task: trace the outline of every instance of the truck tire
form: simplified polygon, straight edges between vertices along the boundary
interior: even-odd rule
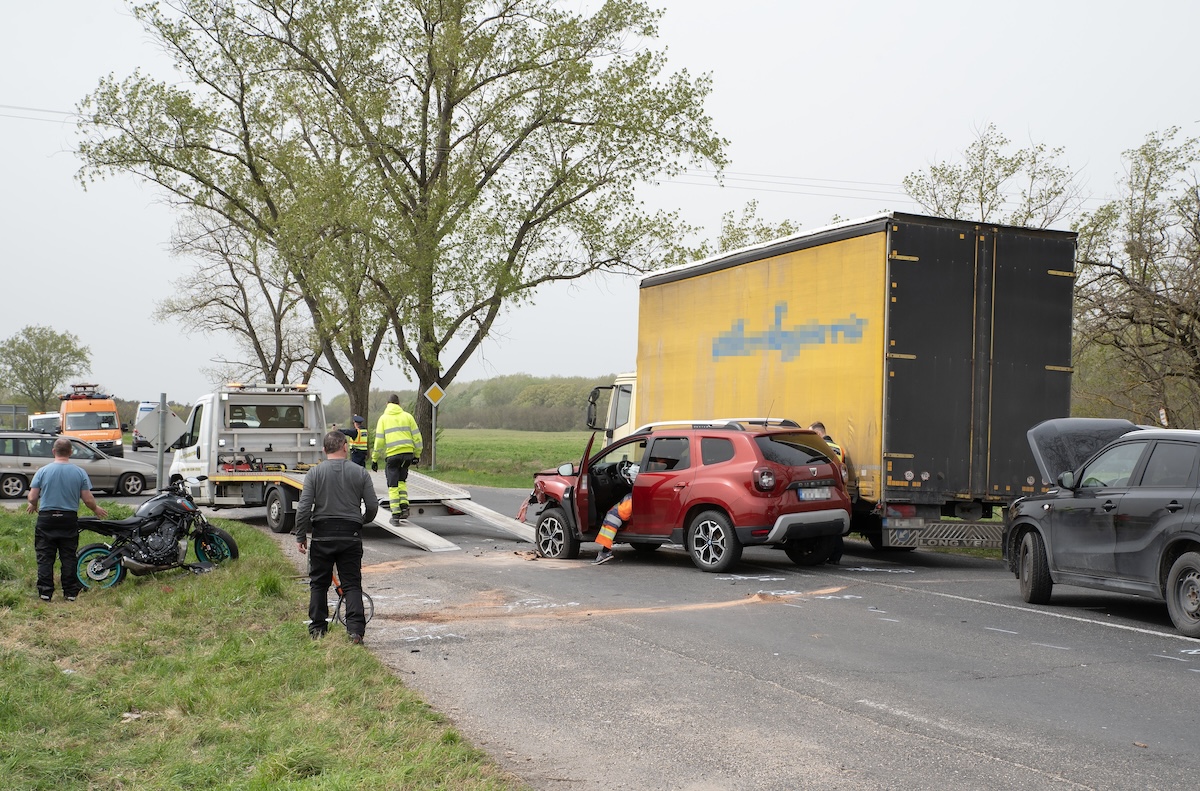
[[[730,520],[724,513],[716,510],[708,510],[700,513],[692,520],[687,530],[686,547],[695,565],[704,572],[724,572],[730,570],[739,562],[743,549]]]
[[[288,503],[285,496],[279,488],[272,488],[268,494],[266,502],[266,510],[268,527],[275,533],[282,533],[289,532],[293,529],[295,520],[295,512],[287,510]]]
[[[1166,598],[1169,613],[1173,624],[1181,634],[1193,638],[1200,637],[1200,552],[1187,552],[1180,556],[1172,566],[1167,579]]]
[[[1045,604],[1049,602],[1053,585],[1048,569],[1048,563],[1042,538],[1038,532],[1031,530],[1023,536],[1019,550],[1018,575],[1022,597],[1026,603]]]
[[[535,527],[535,548],[538,556],[554,559],[577,559],[580,551],[580,543],[567,519],[565,511],[559,507],[548,507],[541,512]]]

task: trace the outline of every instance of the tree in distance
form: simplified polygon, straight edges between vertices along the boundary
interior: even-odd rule
[[[133,14],[174,59],[181,78],[166,84],[137,73],[123,80],[107,77],[81,104],[81,182],[119,173],[135,175],[163,187],[178,202],[210,212],[272,250],[274,265],[286,270],[307,309],[325,362],[359,414],[367,409],[372,368],[386,329],[384,352],[417,376],[421,393],[434,383],[447,387],[491,331],[501,310],[532,302],[536,287],[597,272],[640,273],[692,258],[685,241],[693,231],[675,212],[649,212],[638,202],[636,187],[695,164],[723,168],[725,141],[716,135],[702,105],[711,88],[709,77],[666,72],[665,54],[652,48],[661,14],[639,0],[610,0],[589,13],[555,0],[459,0],[434,4],[412,0],[314,0],[301,4],[259,0],[178,0],[134,6]],[[432,406],[418,398],[416,415],[423,430],[430,429]]]
[[[70,379],[87,373],[90,366],[90,348],[81,344],[77,336],[68,332],[60,333],[49,327],[37,326],[26,326],[21,331],[0,343],[0,375],[10,391],[24,398],[39,411],[48,411],[57,400],[57,394]]]

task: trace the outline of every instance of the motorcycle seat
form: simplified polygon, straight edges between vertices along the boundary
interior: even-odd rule
[[[134,516],[119,520],[103,520],[92,518],[83,518],[78,520],[81,526],[86,527],[88,523],[99,523],[108,526],[127,527],[136,526],[144,521],[141,517]]]

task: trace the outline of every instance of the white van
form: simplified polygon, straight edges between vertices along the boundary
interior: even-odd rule
[[[28,415],[28,426],[29,430],[45,434],[56,434],[60,432],[61,418],[59,412],[48,412],[44,413],[36,413]]]

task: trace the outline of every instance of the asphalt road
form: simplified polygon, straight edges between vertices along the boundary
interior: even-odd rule
[[[666,548],[645,557],[619,545],[615,562],[593,567],[594,544],[576,561],[537,560],[530,547],[466,516],[423,520],[422,524],[461,546],[461,551],[426,554],[378,530],[366,539],[365,581],[377,608],[366,637],[369,647],[472,740],[537,789],[879,789],[1010,788],[1134,789],[1194,787],[1200,764],[1193,747],[1199,718],[1191,696],[1200,679],[1200,642],[1179,637],[1171,627],[1164,605],[1127,597],[1059,587],[1045,608],[1023,604],[1014,578],[995,561],[927,552],[874,553],[865,542],[849,541],[841,565],[800,569],[777,551],[752,547],[734,574],[702,574],[680,548]],[[472,488],[474,499],[504,514],[516,513],[523,491]]]
[[[705,574],[695,569],[682,548],[665,548],[645,557],[618,545],[616,561],[593,567],[595,544],[586,544],[580,561],[537,560],[530,546],[465,516],[424,519],[421,524],[460,545],[461,551],[426,554],[375,528],[365,541],[365,583],[377,610],[367,632],[367,646],[469,738],[536,789],[994,789],[1170,789],[1195,787],[1200,768],[1193,739],[1200,721],[1192,696],[1200,678],[1200,643],[1175,634],[1163,604],[1080,589],[1056,588],[1050,606],[1022,603],[1016,581],[998,562],[930,552],[874,553],[865,542],[849,541],[841,565],[797,568],[779,551],[751,547],[734,574]],[[505,514],[514,514],[525,492],[472,487],[473,499]],[[266,531],[260,512],[224,512],[222,516],[246,518]],[[280,542],[301,563],[289,537]]]

